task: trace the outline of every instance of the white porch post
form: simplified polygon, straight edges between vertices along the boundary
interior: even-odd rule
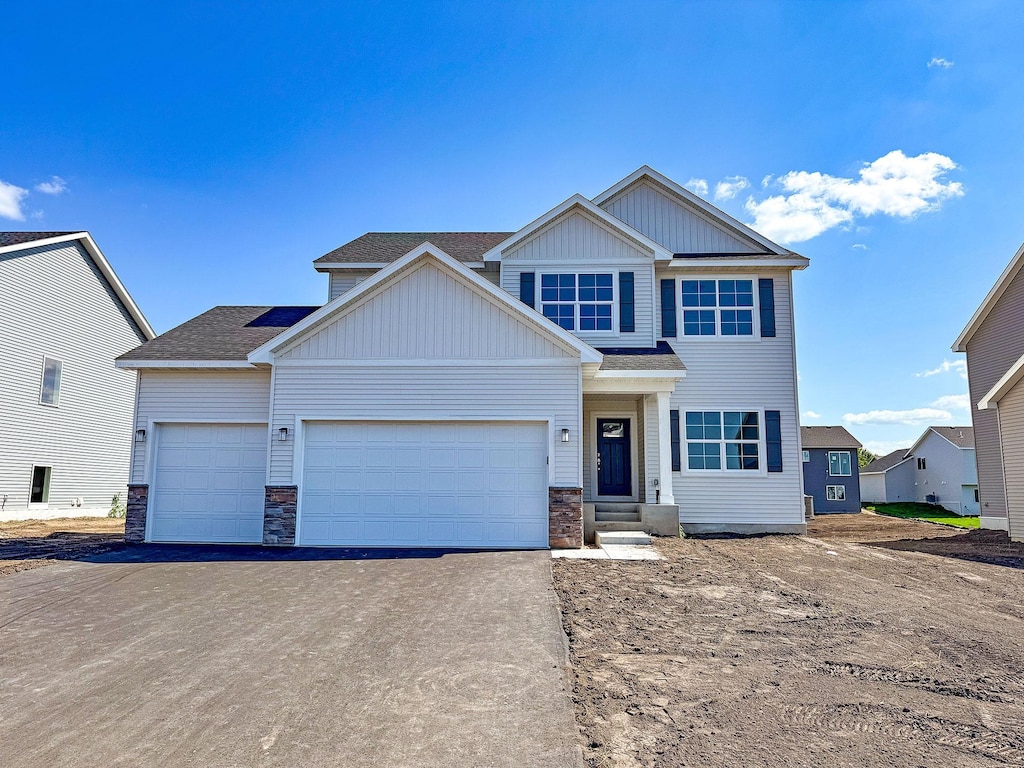
[[[671,461],[670,397],[670,392],[655,392],[657,409],[659,457],[658,462],[659,469],[660,499],[661,504],[675,504],[673,489]]]

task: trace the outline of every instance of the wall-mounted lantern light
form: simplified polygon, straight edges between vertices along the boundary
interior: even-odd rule
[[[287,427],[283,427],[278,430],[278,440],[283,442],[288,440],[288,433],[289,431]]]
[[[570,439],[570,430],[564,427],[561,431],[561,442],[568,443]]]
[[[140,443],[145,442],[146,438],[146,429],[140,428],[135,431],[135,442]]]

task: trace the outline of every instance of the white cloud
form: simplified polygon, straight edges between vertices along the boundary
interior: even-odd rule
[[[715,201],[728,200],[733,198],[742,191],[750,187],[750,183],[747,178],[740,176],[731,176],[724,179],[716,184],[714,192]]]
[[[23,221],[25,217],[21,207],[21,201],[28,194],[28,190],[19,187],[0,180],[0,217],[19,221]]]
[[[775,177],[771,174],[766,174],[762,179],[760,183],[762,188],[767,188]]]
[[[954,66],[955,62],[939,57],[933,57],[927,64],[928,68],[933,68],[937,67],[939,68],[948,69]]]
[[[911,443],[904,441],[863,441],[864,448],[879,457],[887,455],[892,452],[899,449],[905,450],[909,448]]]
[[[850,413],[844,414],[843,419],[847,424],[867,425],[865,424],[882,425],[902,424],[911,425],[929,423],[947,423],[953,418],[949,411],[935,408],[916,408],[907,410],[874,410],[862,413]]]
[[[948,395],[942,396],[935,400],[930,405],[937,408],[951,410],[970,410],[969,394],[959,394],[957,395]]]
[[[36,191],[50,195],[58,195],[68,190],[66,181],[59,176],[53,175],[49,181],[39,183],[35,187]]]
[[[860,243],[856,243],[851,246],[853,250],[867,250],[868,246],[865,244]]]
[[[692,178],[683,186],[701,197],[708,195],[709,187],[707,180],[698,178]]]
[[[803,412],[803,417],[809,419],[818,419],[822,418],[821,414],[815,412],[811,410],[806,410],[808,411]]]
[[[937,368],[921,372],[915,374],[916,377],[928,377],[940,374],[954,371],[959,373],[960,377],[966,380],[968,376],[966,364],[966,360],[962,359],[944,360]]]
[[[945,181],[944,176],[959,166],[948,157],[930,151],[910,158],[900,150],[895,150],[861,167],[857,179],[838,177],[818,172],[790,171],[774,181],[785,194],[770,196],[758,202],[751,196],[745,203],[746,211],[755,218],[751,226],[768,237],[783,243],[806,241],[832,228],[851,225],[856,216],[866,217],[877,214],[907,219],[922,213],[937,210],[945,199],[964,195],[962,183]]]

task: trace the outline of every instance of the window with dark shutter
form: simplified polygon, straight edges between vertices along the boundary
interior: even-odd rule
[[[774,280],[771,278],[762,278],[758,280],[759,290],[759,301],[761,336],[764,337],[775,337],[776,333],[774,287]]]
[[[619,332],[635,332],[634,287],[634,272],[619,272],[619,307],[620,315]]]
[[[531,308],[535,308],[535,273],[531,272],[524,272],[520,274],[520,300]]]
[[[765,411],[765,428],[767,455],[767,472],[772,473],[783,472],[783,461],[781,431],[781,416],[780,411]]]
[[[681,471],[681,443],[680,420],[680,412],[677,410],[670,410],[671,461],[671,467],[672,471]]]
[[[665,338],[675,338],[677,334],[675,291],[676,281],[672,279],[663,279],[660,284],[661,302],[661,336]]]

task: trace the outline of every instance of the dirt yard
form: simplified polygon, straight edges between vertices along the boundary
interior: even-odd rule
[[[75,559],[115,548],[123,543],[124,529],[124,519],[78,517],[46,520],[10,521],[0,522],[0,576],[50,564],[60,560]]]
[[[1024,765],[1024,545],[1009,543],[1004,533],[962,530],[862,513],[818,517],[806,537],[709,538],[659,541],[663,561],[553,560],[574,672],[574,697],[586,758],[592,766],[966,766]]]

